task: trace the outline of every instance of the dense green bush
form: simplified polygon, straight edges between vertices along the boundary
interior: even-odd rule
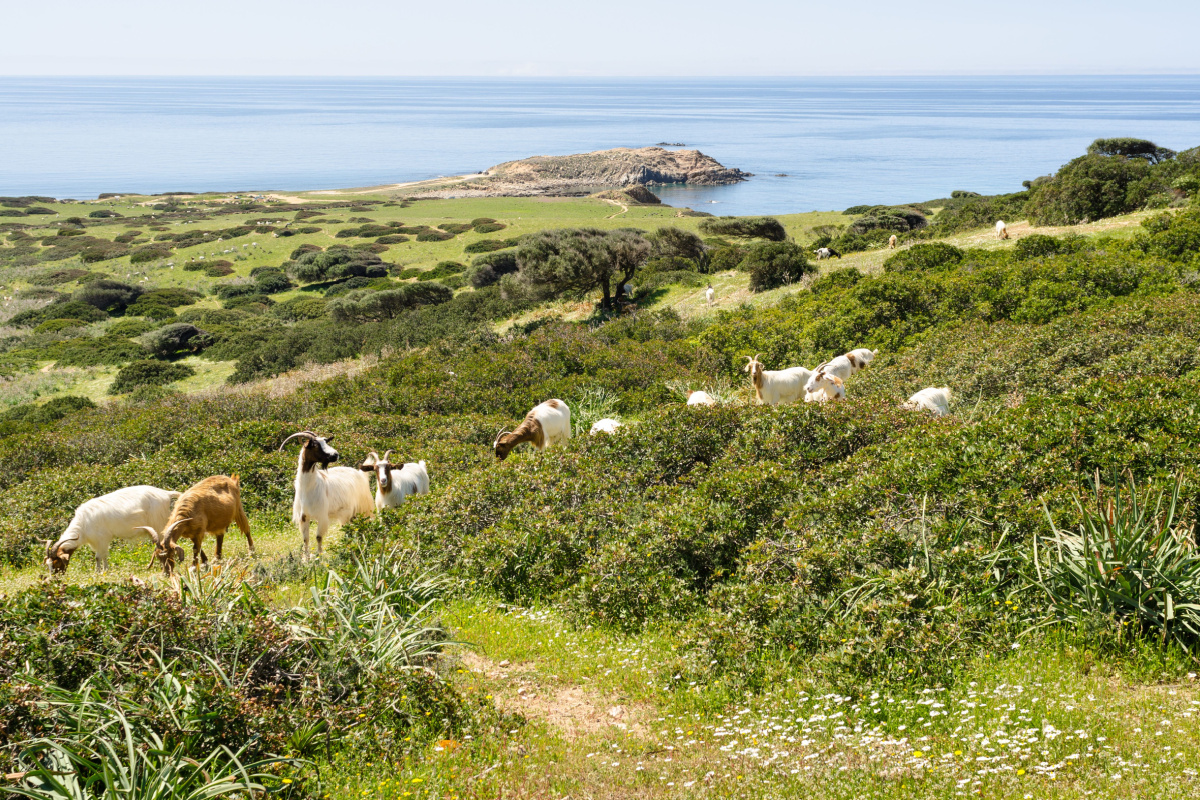
[[[108,390],[109,395],[123,394],[142,386],[161,386],[195,375],[195,370],[186,364],[175,364],[158,361],[135,361],[121,368]]]
[[[1042,257],[1054,255],[1060,252],[1061,244],[1059,240],[1050,236],[1039,234],[1033,234],[1018,240],[1014,248],[1017,256],[1023,259]]]
[[[1131,158],[1143,158],[1154,164],[1174,158],[1177,154],[1168,148],[1160,147],[1148,140],[1125,137],[1121,138],[1096,139],[1087,149],[1087,155],[1112,156]]]
[[[884,262],[884,270],[888,272],[899,272],[913,270],[936,270],[949,268],[961,262],[964,256],[963,250],[942,242],[916,244],[890,257]]]
[[[1152,180],[1152,166],[1146,158],[1128,158],[1121,156],[1086,155],[1073,160],[1059,169],[1053,178],[1035,186],[1031,191],[1026,209],[1029,219],[1036,225],[1072,225],[1127,213],[1141,207],[1153,192],[1159,189]]]
[[[621,295],[621,287],[630,282],[651,251],[651,244],[635,229],[621,229],[607,231],[591,228],[544,231],[524,237],[517,255],[519,270],[515,277],[520,286],[536,297],[551,297],[567,294],[578,297],[595,290],[601,291],[601,308],[612,308],[613,294]]]
[[[167,258],[171,256],[171,248],[158,244],[152,244],[134,249],[130,254],[130,264],[140,264]]]
[[[273,314],[281,319],[292,322],[303,320],[317,319],[326,315],[327,309],[325,300],[318,297],[308,297],[302,296],[291,298],[274,306],[271,310]]]
[[[700,227],[701,232],[709,236],[728,236],[754,238],[761,238],[770,241],[781,242],[786,239],[786,231],[779,221],[771,217],[712,217],[701,220]]]
[[[63,298],[41,308],[31,309],[16,314],[9,320],[9,324],[14,326],[27,327],[35,326],[49,319],[57,319],[62,318],[79,319],[89,322],[100,321],[109,317],[106,313],[89,303]]]
[[[302,283],[312,283],[358,276],[367,276],[369,267],[382,265],[382,260],[375,254],[342,246],[331,246],[328,250],[321,252],[310,252],[302,254],[293,262],[292,274]]]
[[[73,300],[91,305],[98,309],[117,316],[122,315],[127,307],[133,303],[145,292],[141,287],[113,280],[98,280],[93,281],[77,290],[72,296]]]
[[[499,281],[504,275],[515,273],[518,269],[517,253],[512,251],[504,252],[497,251],[479,256],[473,259],[468,275],[469,282],[477,289],[493,285]]]
[[[435,305],[448,302],[454,293],[444,285],[432,281],[403,285],[395,289],[379,291],[355,291],[327,303],[328,313],[335,322],[351,322],[356,323],[375,322],[394,318],[406,311],[424,305]]]
[[[28,282],[36,286],[52,286],[77,280],[82,277],[90,273],[86,270],[72,268],[68,269],[55,269],[46,271],[35,275],[29,278]]]
[[[794,243],[786,242],[766,242],[751,245],[740,268],[750,272],[750,291],[763,291],[796,282],[806,275],[815,272],[816,268],[808,262],[804,250]]]
[[[0,414],[0,437],[21,433],[32,433],[44,428],[80,410],[96,408],[96,404],[88,398],[68,395],[54,398],[41,405],[34,403],[25,404],[12,407]]]
[[[416,234],[416,241],[421,242],[432,242],[447,241],[454,238],[454,234],[433,230],[427,230]]]
[[[39,333],[54,333],[74,328],[86,327],[89,323],[83,320],[66,318],[58,318],[48,320],[39,324],[34,330]]]
[[[185,353],[199,353],[213,342],[212,335],[192,324],[179,322],[167,325],[157,330],[146,339],[147,346],[157,358],[172,358]]]
[[[464,252],[468,254],[476,254],[492,252],[519,246],[519,240],[515,239],[499,240],[501,239],[486,239],[469,243],[464,248]]]
[[[480,223],[473,226],[475,232],[482,234],[497,232],[505,229],[508,225],[493,221],[492,222]],[[470,227],[467,228],[469,231]]]

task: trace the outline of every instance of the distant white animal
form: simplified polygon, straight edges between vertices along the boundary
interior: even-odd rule
[[[375,496],[375,505],[377,509],[400,506],[410,496],[428,494],[430,487],[429,477],[425,461],[404,463],[398,467],[393,467],[389,459],[392,450],[387,450],[381,459],[373,450],[358,468],[365,473],[375,473],[377,484]]]
[[[65,572],[72,554],[82,545],[87,544],[95,553],[97,571],[106,571],[108,567],[108,554],[113,539],[129,540],[148,537],[144,527],[162,530],[167,524],[173,505],[182,493],[145,485],[139,485],[120,489],[85,502],[78,507],[66,529],[54,543],[47,541],[45,564],[53,573]]]
[[[713,397],[703,390],[697,390],[689,393],[687,401],[687,405],[692,406],[716,406],[717,402]]]
[[[538,451],[565,443],[571,438],[570,410],[566,403],[557,399],[550,399],[533,408],[518,427],[511,432],[502,430],[497,436],[494,442],[494,451],[498,459],[504,460],[515,447],[524,442],[530,442]]]
[[[936,416],[944,416],[949,414],[949,405],[952,399],[952,393],[950,387],[928,387],[913,394],[901,407],[910,410],[928,410]]]
[[[837,251],[828,247],[823,247],[814,251],[819,261],[833,257],[841,258],[841,254]]]
[[[705,295],[707,304],[711,306],[714,302],[715,292],[711,285],[709,285],[706,290]]]
[[[748,358],[748,363],[745,368],[755,389],[757,399],[761,404],[768,405],[787,404],[799,401],[803,395],[806,383],[810,380],[813,373],[804,367],[795,367],[782,370],[765,370],[758,358],[760,353]]]
[[[896,249],[898,242],[897,236],[893,233],[889,238],[888,245],[889,249]]]
[[[598,433],[606,433],[611,434],[615,432],[624,425],[617,420],[610,418],[605,418],[595,422],[591,427],[589,431],[589,435],[594,435]]]
[[[995,231],[998,239],[1008,239],[1009,235],[1006,224],[1003,220],[998,220],[995,225]]]

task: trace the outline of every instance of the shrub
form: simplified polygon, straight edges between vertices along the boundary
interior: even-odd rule
[[[748,251],[746,248],[733,245],[717,246],[709,252],[708,257],[709,268],[712,273],[741,269]]]
[[[112,210],[102,209],[100,210],[93,211],[88,214],[88,218],[98,218],[100,219],[121,217],[122,215]]]
[[[219,298],[223,300],[261,293],[256,283],[227,283],[215,287],[214,294]]]
[[[42,308],[30,309],[13,316],[9,321],[10,325],[22,327],[35,326],[48,319],[66,318],[71,319],[80,319],[86,322],[96,322],[108,318],[107,314],[90,304],[78,301],[65,301],[53,303]]]
[[[427,230],[416,235],[417,242],[429,242],[446,241],[455,238],[453,234],[431,230]]]
[[[1028,259],[1056,255],[1060,250],[1060,243],[1055,237],[1040,234],[1033,234],[1017,241],[1014,249],[1017,256],[1022,259]]]
[[[57,318],[48,320],[39,324],[35,329],[36,332],[43,333],[55,333],[64,330],[85,327],[90,323],[79,319]]]
[[[152,288],[138,299],[150,299],[173,308],[196,303],[203,295],[196,290],[177,287]]]
[[[1153,164],[1172,159],[1176,156],[1175,151],[1157,145],[1151,141],[1126,137],[1121,138],[1097,138],[1087,149],[1088,155],[1111,156],[1118,156],[1128,158],[1143,158]]]
[[[476,227],[480,225],[495,223],[498,221],[492,218],[481,217],[471,220],[470,224],[472,227]]]
[[[872,209],[865,215],[851,223],[848,228],[849,233],[862,235],[872,231],[892,231],[900,233],[922,229],[928,225],[927,217],[920,211],[911,207],[879,207]]]
[[[263,271],[254,277],[254,285],[259,292],[263,294],[273,294],[283,292],[290,289],[294,286],[282,272],[277,271]]]
[[[69,282],[90,274],[87,270],[77,269],[54,269],[32,276],[28,282],[36,286],[51,286]]]
[[[471,224],[461,223],[443,223],[436,226],[440,229],[451,234],[460,234],[471,230],[473,226]]]
[[[302,283],[312,283],[356,276],[366,276],[369,266],[382,265],[382,260],[374,254],[341,246],[334,246],[323,252],[311,252],[303,254],[295,260],[292,269],[294,276]]]
[[[289,257],[293,261],[308,253],[322,252],[323,248],[315,244],[310,243],[306,243],[300,245],[293,250]],[[254,274],[252,270],[252,275]]]
[[[192,324],[180,322],[164,326],[147,337],[147,346],[156,357],[166,359],[173,358],[185,353],[192,354],[201,352],[213,342],[212,335]]]
[[[1147,187],[1142,181],[1151,175],[1151,163],[1143,158],[1127,158],[1119,156],[1087,155],[1075,159],[1062,167],[1052,179],[1037,185],[1031,190],[1026,210],[1031,221],[1036,225],[1072,225],[1118,215],[1135,210],[1148,195]]]
[[[917,244],[890,257],[884,263],[884,270],[890,272],[914,270],[939,270],[954,266],[961,262],[964,256],[963,251],[951,245],[941,242]]]
[[[728,236],[761,238],[770,241],[781,242],[786,239],[786,232],[782,224],[772,217],[715,217],[702,220],[699,229],[705,234],[711,236]]]
[[[795,282],[805,275],[815,272],[816,268],[809,263],[802,248],[790,242],[766,242],[753,245],[749,249],[741,268],[750,272],[750,287],[753,292],[763,291]]]
[[[231,264],[215,262],[203,267],[204,272],[208,277],[217,278],[224,277],[236,273]]]
[[[707,248],[702,240],[694,233],[673,227],[662,227],[645,237],[651,242],[653,255],[658,258],[667,257],[676,257],[690,260],[697,265],[705,265]]]
[[[110,314],[119,316],[123,314],[126,308],[145,292],[141,287],[113,280],[95,280],[75,291],[71,298],[76,301],[86,303]]]
[[[401,243],[409,241],[407,236],[395,234],[387,234],[376,239],[376,243],[384,245],[389,245]]]
[[[115,336],[121,336],[131,338],[139,336],[150,331],[155,330],[158,326],[153,322],[146,320],[130,318],[125,318],[114,322],[107,330],[107,334]]]
[[[475,232],[482,234],[497,232],[505,229],[508,226],[504,223],[494,222],[481,223],[473,226]],[[470,230],[472,226],[467,226],[466,230]]]
[[[322,232],[322,228],[315,226],[303,226],[296,229],[296,233],[303,234],[313,234]]]
[[[149,319],[161,321],[175,317],[177,312],[157,298],[148,298],[144,296],[126,309],[126,315],[143,317]]]
[[[272,314],[284,320],[292,322],[303,320],[318,319],[326,315],[326,303],[324,299],[317,297],[307,297],[303,296],[289,299],[272,307]]]
[[[464,248],[464,252],[468,254],[476,254],[492,252],[519,246],[519,241],[515,239],[499,240],[501,239],[486,239],[469,243]]]
[[[477,289],[497,283],[503,275],[515,273],[518,268],[517,253],[511,252],[496,252],[479,256],[473,259],[468,275],[468,279],[471,285]]]
[[[336,322],[353,322],[360,323],[392,319],[404,312],[425,305],[436,305],[448,302],[453,296],[452,290],[436,281],[404,285],[392,290],[361,293],[355,292],[329,302],[327,306],[331,318]]]
[[[93,263],[121,257],[130,253],[129,248],[124,245],[103,240],[95,240],[80,252],[80,259],[85,263]]]

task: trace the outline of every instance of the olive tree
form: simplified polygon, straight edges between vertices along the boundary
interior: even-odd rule
[[[549,297],[561,294],[581,296],[596,289],[601,292],[601,308],[610,309],[614,306],[614,288],[617,299],[622,296],[625,284],[632,280],[637,270],[651,254],[651,245],[638,230],[628,229],[606,231],[594,228],[579,228],[544,231],[524,238],[517,254],[519,280],[536,296]]]

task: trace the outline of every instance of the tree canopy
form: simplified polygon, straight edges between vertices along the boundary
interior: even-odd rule
[[[651,254],[651,245],[638,230],[626,229],[607,231],[594,228],[580,228],[545,231],[524,238],[517,254],[519,280],[537,295],[548,296],[562,293],[580,296],[597,289],[602,293],[601,308],[612,308],[614,284],[618,298],[622,295],[624,284],[632,280],[637,270]]]

